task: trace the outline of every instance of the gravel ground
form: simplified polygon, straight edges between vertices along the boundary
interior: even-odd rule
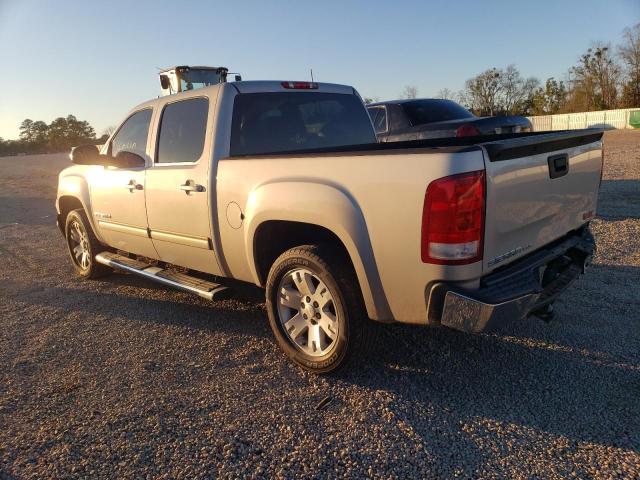
[[[288,363],[272,339],[259,291],[246,287],[229,300],[210,302],[161,287],[130,275],[116,274],[98,281],[82,281],[74,276],[54,220],[55,175],[67,162],[65,155],[2,158],[0,166],[0,478],[290,478],[294,476],[400,478],[412,477],[553,478],[569,477],[640,478],[640,132],[607,132],[606,164],[598,217],[592,224],[600,247],[593,268],[557,302],[558,319],[549,325],[534,319],[513,325],[497,334],[471,336],[444,329],[404,326],[385,326],[380,344],[358,370],[330,378],[310,376]],[[327,395],[332,400],[322,409],[315,408]]]

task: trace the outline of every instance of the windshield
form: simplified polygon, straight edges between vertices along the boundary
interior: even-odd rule
[[[215,70],[199,70],[191,69],[189,70],[180,72],[181,91],[185,91],[197,89],[212,85],[215,85],[223,81],[223,75]]]
[[[413,126],[426,124],[430,123],[473,118],[473,114],[460,105],[450,100],[438,99],[430,99],[426,100],[418,100],[401,103],[402,108]]]
[[[237,95],[234,102],[230,150],[232,155],[248,155],[274,153],[308,149],[372,143],[376,143],[376,138],[367,112],[357,95],[311,92],[258,93]]]

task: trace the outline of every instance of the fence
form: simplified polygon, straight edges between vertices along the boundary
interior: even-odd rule
[[[640,128],[640,108],[631,108],[629,109],[622,109],[599,111],[549,115],[528,117],[532,123],[534,131],[564,130],[569,129],[580,129],[592,127],[599,127],[607,129],[617,129]]]

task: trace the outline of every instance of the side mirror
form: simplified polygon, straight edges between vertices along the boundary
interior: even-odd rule
[[[235,75],[235,81],[238,82],[242,81],[242,79],[241,75]]]
[[[104,164],[104,162],[99,154],[99,151],[96,145],[81,145],[83,146],[73,147],[69,155],[72,163],[80,165],[100,165]]]
[[[139,155],[132,152],[124,151],[120,151],[115,157],[111,157],[107,159],[107,165],[112,166],[118,168],[140,168],[145,167],[146,163],[144,158]]]

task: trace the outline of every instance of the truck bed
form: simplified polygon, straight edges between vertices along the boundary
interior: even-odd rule
[[[593,129],[553,131],[529,132],[449,138],[404,141],[400,142],[386,142],[327,148],[303,149],[284,153],[280,152],[270,152],[259,155],[235,155],[239,157],[260,157],[273,156],[284,157],[326,154],[367,152],[369,154],[380,152],[387,155],[396,152],[403,155],[407,150],[430,149],[439,149],[443,152],[455,152],[478,148],[481,144],[488,153],[491,161],[497,161],[540,153],[544,153],[578,146],[598,141],[603,137],[603,129]]]

